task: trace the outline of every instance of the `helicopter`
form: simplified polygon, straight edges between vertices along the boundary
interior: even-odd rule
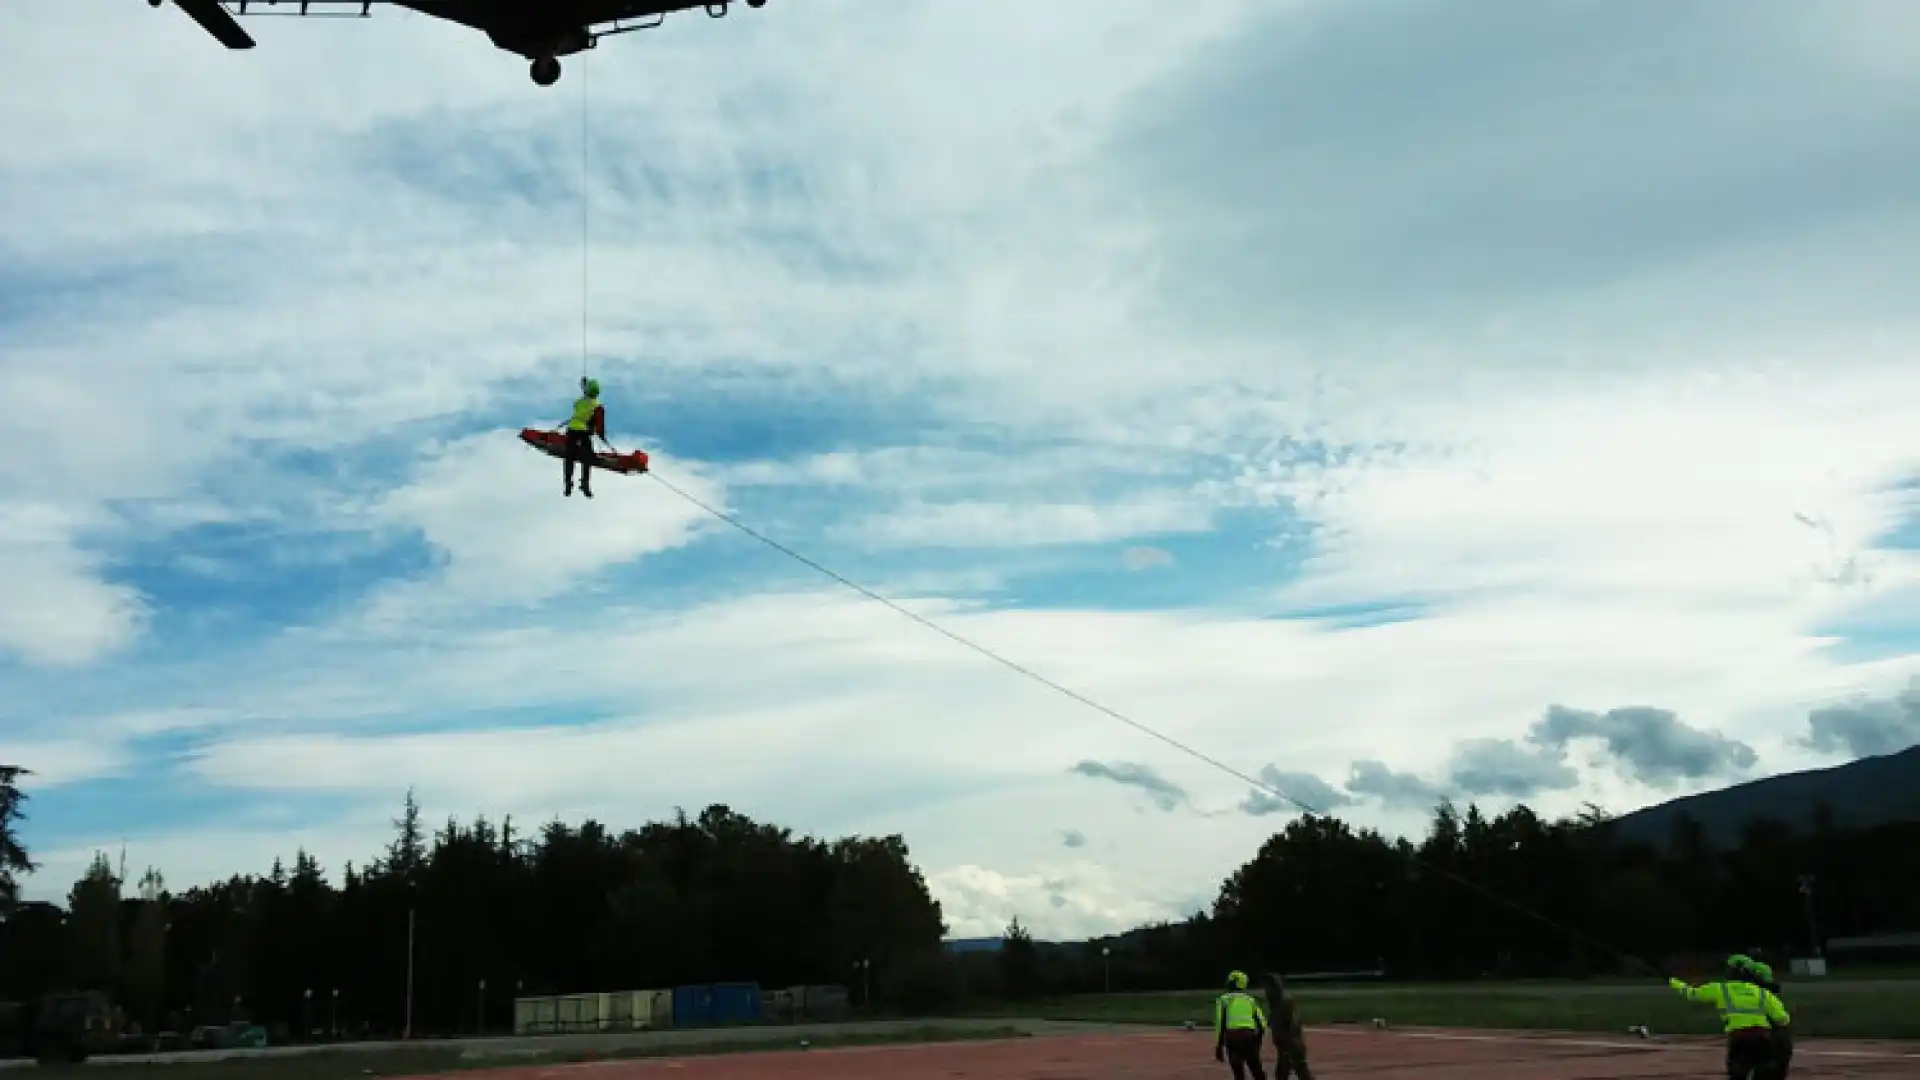
[[[529,59],[531,81],[543,88],[554,85],[562,75],[561,58],[593,47],[603,38],[659,26],[669,14],[703,7],[710,18],[724,18],[735,0],[171,0],[174,4],[229,50],[253,49],[256,41],[236,22],[236,16],[265,15],[368,18],[377,4],[386,3],[484,32],[497,48]],[[743,0],[750,8],[763,8],[768,0]],[[150,7],[159,8],[168,0],[147,0]]]

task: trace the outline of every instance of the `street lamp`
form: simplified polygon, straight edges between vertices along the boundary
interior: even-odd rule
[[[331,1005],[329,1031],[330,1037],[337,1040],[339,1036],[338,1017],[338,1007],[340,992],[337,987],[331,990]]]
[[[1110,994],[1111,990],[1110,947],[1102,945],[1101,952],[1103,963],[1103,974],[1104,992]]]
[[[1814,876],[1810,874],[1803,874],[1798,876],[1798,890],[1803,897],[1810,943],[1815,958],[1823,955],[1822,945],[1817,928],[1814,899]]]
[[[305,988],[303,992],[302,1028],[300,1034],[300,1041],[304,1041],[312,1036],[311,1007],[313,992],[312,988]]]
[[[481,1035],[485,1035],[485,995],[488,982],[483,978],[478,981],[476,1016],[476,1032]]]
[[[410,905],[408,919],[408,934],[406,980],[405,1025],[403,1039],[411,1040],[413,1028],[412,1022],[413,1014],[416,913],[415,908]]]
[[[863,1007],[871,1009],[870,973],[871,969],[871,959],[862,958],[854,962],[854,967],[862,973],[862,1001]]]

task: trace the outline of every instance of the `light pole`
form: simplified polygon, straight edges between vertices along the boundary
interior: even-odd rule
[[[313,992],[312,988],[305,988],[303,992],[302,1028],[300,1034],[300,1042],[311,1038],[312,1032],[311,1012]]]
[[[476,1016],[476,1034],[485,1035],[485,995],[488,982],[483,978],[478,981]]]
[[[331,1038],[337,1040],[339,1036],[338,1017],[338,1007],[340,992],[337,987],[331,990],[331,1005],[329,1029]]]
[[[410,905],[408,920],[405,1019],[403,1039],[410,1040],[412,1035],[413,1002],[414,994],[414,955],[416,920],[416,910]]]
[[[862,985],[862,1007],[870,1010],[871,1006],[870,974],[871,966],[871,959],[863,958],[854,962],[854,967],[861,971]]]
[[[172,925],[170,920],[162,923],[159,961],[157,974],[158,984],[157,991],[153,1000],[154,1013],[153,1019],[153,1031],[158,1032],[161,1028],[162,1022],[166,1014],[168,1001],[168,958]]]
[[[1110,946],[1102,946],[1101,953],[1103,964],[1103,977],[1104,993],[1111,994]]]
[[[1810,943],[1815,958],[1823,955],[1822,947],[1817,928],[1814,899],[1814,876],[1810,874],[1801,874],[1798,879],[1798,890],[1803,897]]]

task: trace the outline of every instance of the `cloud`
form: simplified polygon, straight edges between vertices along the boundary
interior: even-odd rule
[[[1153,804],[1163,811],[1172,811],[1190,803],[1187,790],[1162,776],[1150,766],[1128,762],[1103,763],[1084,759],[1075,765],[1070,771],[1090,778],[1106,780],[1144,792]]]
[[[1548,747],[1526,747],[1509,740],[1477,738],[1462,741],[1455,748],[1448,766],[1450,784],[1471,795],[1529,799],[1546,792],[1569,790],[1579,783],[1579,774],[1564,761],[1564,750]]]
[[[1143,898],[1139,890],[1109,870],[1096,864],[1080,862],[1054,865],[1032,873],[1006,873],[969,863],[931,876],[928,881],[930,892],[940,901],[951,932],[955,937],[998,936],[1017,916],[1023,925],[1052,940],[1086,940],[1114,927],[1132,927],[1156,920],[1181,918],[1188,913],[1169,900],[1151,896]]]
[[[1395,771],[1377,760],[1357,760],[1352,763],[1345,787],[1355,796],[1376,798],[1386,807],[1427,810],[1437,805],[1445,795],[1440,788],[1414,774]]]
[[[890,547],[979,547],[989,545],[1024,547],[1041,545],[1098,543],[1154,534],[1206,532],[1210,523],[1209,509],[1195,501],[1167,494],[1143,495],[1112,504],[1019,505],[971,502],[903,507],[849,528],[869,544]]]
[[[1614,758],[1635,779],[1655,787],[1670,788],[1678,780],[1700,780],[1741,774],[1755,765],[1758,756],[1749,745],[1719,733],[1703,730],[1680,722],[1672,711],[1645,707],[1614,708],[1602,714],[1555,705],[1529,731],[1528,740],[1541,747],[1564,749],[1572,740],[1600,739]]]
[[[1604,744],[1609,763],[1631,780],[1658,789],[1671,789],[1681,780],[1694,781],[1740,775],[1754,766],[1759,758],[1751,746],[1723,734],[1686,725],[1672,711],[1647,707],[1624,707],[1598,713],[1552,704],[1521,740],[1476,737],[1456,744],[1448,769],[1449,784],[1470,795],[1491,795],[1527,799],[1543,793],[1575,789],[1582,781],[1580,772],[1566,760],[1570,744],[1580,740],[1598,740]],[[1364,783],[1390,792],[1406,803],[1440,794],[1412,777],[1394,775],[1375,763],[1369,763]],[[1356,778],[1361,774],[1361,763],[1355,763]]]
[[[1123,566],[1130,571],[1138,571],[1174,565],[1175,558],[1164,549],[1147,546],[1128,547],[1122,554],[1121,558]]]
[[[31,663],[70,666],[85,665],[132,645],[144,628],[150,609],[136,589],[104,579],[101,560],[81,549],[82,523],[72,511],[42,503],[0,504],[0,594],[7,598],[0,606],[0,653],[10,652]]]
[[[27,769],[32,775],[21,786],[30,789],[52,789],[89,780],[121,775],[133,762],[121,745],[104,740],[56,739],[12,740],[0,745],[0,764]]]
[[[1062,838],[1063,845],[1070,849],[1077,849],[1085,847],[1088,841],[1086,836],[1082,831],[1069,829],[1065,831]]]
[[[431,586],[436,594],[476,602],[529,602],[593,580],[612,567],[692,543],[701,530],[717,524],[702,510],[641,476],[600,475],[596,500],[559,498],[560,463],[521,444],[514,431],[498,430],[459,439],[428,451],[410,483],[387,494],[372,509],[374,519],[417,532],[444,560]],[[697,474],[686,474],[669,458],[658,465],[675,471],[674,481],[711,506],[724,504],[724,497]]]
[[[1916,676],[1903,691],[1890,698],[1881,700],[1857,700],[1815,709],[1809,715],[1803,744],[1823,753],[1843,752],[1854,758],[1884,755],[1898,752],[1920,743],[1920,676]]]
[[[1355,323],[1391,309],[1400,327],[1432,328],[1480,319],[1518,325],[1553,314],[1590,330],[1613,304],[1650,301],[1649,279],[1671,302],[1657,316],[1706,331],[1710,296],[1755,295],[1765,265],[1795,242],[1834,251],[1833,235],[1864,219],[1898,217],[1911,228],[1910,203],[1895,181],[1916,162],[1913,148],[1890,138],[1902,122],[1892,103],[1914,80],[1861,64],[1852,29],[1826,28],[1783,9],[1704,15],[1675,10],[1635,21],[1606,6],[1547,7],[1510,0],[1461,9],[1438,0],[1362,3],[1270,7],[1260,22],[1194,60],[1192,70],[1134,112],[1121,155],[1142,186],[1160,184],[1168,315],[1242,334]],[[1888,319],[1895,290],[1874,288],[1848,305],[1833,286],[1808,273],[1809,288],[1780,286],[1768,326],[1818,326],[1849,308]],[[1772,122],[1723,123],[1720,105],[1769,93],[1784,85],[1803,87],[1782,109],[1825,126],[1786,146]],[[1802,150],[1851,161],[1860,171],[1840,181],[1821,174]],[[1712,64],[1713,79],[1698,79],[1702,55],[1732,45],[1739,61]],[[1419,161],[1421,199],[1407,202],[1400,166]],[[1329,104],[1247,112],[1229,105],[1250,100]],[[1874,247],[1877,270],[1862,266],[1848,278],[1866,283],[1898,249]],[[1502,92],[1520,81],[1533,88],[1523,101]],[[1621,93],[1629,81],[1653,96]],[[1911,30],[1911,15],[1885,12]]]
[[[1266,765],[1260,770],[1259,778],[1268,788],[1284,797],[1276,797],[1267,791],[1250,790],[1239,808],[1246,814],[1257,817],[1280,813],[1286,814],[1303,813],[1323,814],[1354,803],[1353,797],[1332,787],[1312,773],[1280,770],[1272,765]]]

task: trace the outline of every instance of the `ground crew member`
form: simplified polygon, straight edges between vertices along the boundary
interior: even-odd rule
[[[1784,1080],[1790,1068],[1793,1052],[1793,1041],[1791,1024],[1775,1024],[1773,1030],[1777,1059],[1772,1075],[1775,1080]],[[1742,955],[1732,958],[1751,978],[1754,983],[1777,997],[1781,997],[1781,987],[1775,979],[1770,964]]]
[[[1307,1053],[1297,1001],[1288,994],[1282,976],[1276,972],[1270,972],[1265,976],[1266,986],[1267,1010],[1272,1020],[1272,1039],[1276,1051],[1275,1080],[1287,1080],[1295,1073],[1303,1080],[1314,1080],[1307,1058]]]
[[[1267,1080],[1261,1060],[1261,1047],[1267,1028],[1266,1018],[1257,1000],[1247,993],[1248,978],[1243,972],[1236,971],[1229,973],[1226,992],[1217,998],[1215,1008],[1216,1060],[1228,1062],[1235,1080],[1245,1080],[1246,1071],[1250,1068],[1254,1080]]]
[[[1748,973],[1738,965],[1737,958],[1729,958],[1724,979],[1695,988],[1678,978],[1669,978],[1670,986],[1686,1000],[1714,1004],[1720,1014],[1727,1039],[1726,1067],[1729,1080],[1767,1080],[1778,1059],[1773,1033],[1776,1027],[1788,1025],[1792,1018],[1776,995],[1750,981]]]
[[[575,462],[580,465],[580,486],[583,497],[592,498],[590,475],[595,458],[593,440],[595,436],[605,440],[605,410],[599,400],[600,386],[596,380],[583,377],[581,381],[581,397],[573,404],[572,415],[566,423],[566,453],[564,461],[565,496],[572,496]]]

